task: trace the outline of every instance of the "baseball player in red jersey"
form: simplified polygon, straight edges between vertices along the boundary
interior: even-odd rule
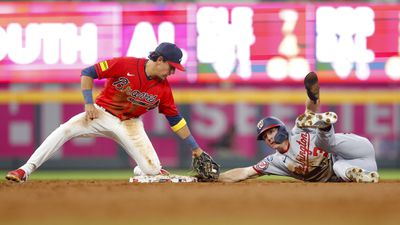
[[[184,119],[178,112],[167,77],[175,73],[175,69],[185,71],[184,67],[180,63],[182,56],[182,51],[173,43],[162,43],[149,55],[149,59],[129,57],[120,57],[103,61],[82,70],[81,79],[81,87],[85,104],[85,112],[78,114],[52,132],[22,167],[7,173],[6,179],[18,182],[26,181],[29,175],[37,169],[46,161],[67,141],[74,137],[91,136],[99,136],[111,138],[121,145],[125,150],[136,162],[142,173],[148,175],[155,175],[166,172],[161,167],[159,159],[153,146],[145,132],[140,116],[149,111],[158,108],[159,112],[165,115],[172,129],[188,146],[195,158],[206,154],[198,145],[190,132]],[[92,96],[93,79],[107,79],[106,85],[94,102]]]
[[[379,176],[375,159],[375,151],[370,141],[363,137],[353,134],[335,133],[333,125],[337,120],[337,116],[334,112],[321,113],[317,113],[320,104],[318,79],[316,73],[310,72],[305,79],[305,84],[309,98],[306,102],[306,112],[297,118],[295,127],[289,133],[282,121],[275,117],[270,116],[263,119],[257,124],[257,139],[262,141],[271,148],[276,150],[275,154],[270,154],[254,166],[233,169],[220,174],[219,181],[224,182],[236,182],[265,175],[274,175],[287,176],[306,181],[315,182],[329,182],[338,181],[371,183],[379,182]]]

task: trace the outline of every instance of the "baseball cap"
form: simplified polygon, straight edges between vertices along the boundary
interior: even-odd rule
[[[185,68],[179,63],[181,63],[182,55],[183,55],[181,49],[179,48],[174,44],[166,42],[164,42],[159,44],[155,51],[156,52],[163,56],[168,63],[170,65],[179,70],[184,71],[185,71]]]

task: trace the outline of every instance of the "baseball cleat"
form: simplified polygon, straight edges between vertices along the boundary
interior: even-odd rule
[[[371,172],[367,172],[360,168],[354,167],[352,168],[347,169],[346,174],[346,176],[351,180],[349,181],[360,183],[378,183],[379,181],[379,176],[378,172],[375,171]]]
[[[326,128],[331,125],[336,123],[338,118],[337,114],[333,112],[317,113],[312,112],[308,112],[299,116],[296,120],[296,123],[297,127],[302,128]]]
[[[170,175],[170,174],[167,170],[163,169],[160,169],[160,175]]]
[[[19,183],[25,182],[27,179],[26,173],[25,171],[21,169],[16,169],[18,170],[15,170],[8,172],[5,178],[8,180],[13,181]]]

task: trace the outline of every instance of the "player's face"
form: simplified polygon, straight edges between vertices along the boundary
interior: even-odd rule
[[[278,127],[273,127],[275,128],[268,129],[268,130],[264,132],[263,137],[264,140],[267,145],[268,146],[273,149],[275,149],[280,152],[282,153],[285,152],[285,145],[286,144],[282,143],[281,144],[275,143],[275,136],[277,135],[278,131]]]
[[[164,61],[162,57],[159,57],[157,61],[157,72],[156,77],[161,80],[164,80],[169,76],[175,73],[175,68],[172,66],[166,61]]]

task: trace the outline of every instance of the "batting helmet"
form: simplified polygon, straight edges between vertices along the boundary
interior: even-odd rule
[[[257,125],[257,140],[263,140],[263,133],[269,129],[276,127],[278,127],[278,131],[274,139],[275,143],[279,144],[283,142],[284,140],[288,139],[288,132],[283,122],[277,118],[271,116],[260,120]]]

